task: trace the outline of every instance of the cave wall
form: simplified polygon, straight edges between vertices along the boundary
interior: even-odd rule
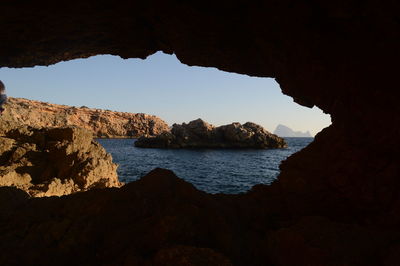
[[[282,251],[293,238],[287,237],[288,232],[283,232],[276,228],[292,225],[291,230],[306,239],[308,235],[296,227],[299,223],[314,224],[303,217],[323,217],[330,222],[318,227],[340,228],[336,223],[375,227],[374,232],[384,228],[398,232],[400,221],[400,199],[398,194],[400,170],[399,157],[400,109],[397,84],[400,38],[399,4],[395,1],[309,1],[203,1],[197,2],[172,1],[135,1],[125,2],[93,1],[60,3],[48,1],[3,1],[0,5],[2,12],[0,19],[0,67],[19,67],[54,64],[61,61],[101,54],[119,55],[123,58],[144,58],[158,51],[176,55],[183,64],[216,67],[222,70],[255,76],[276,78],[284,93],[292,97],[297,103],[310,107],[315,105],[331,115],[333,124],[318,134],[312,144],[283,163],[279,180],[269,187],[258,185],[250,193],[233,199],[243,212],[257,220],[272,214],[287,222],[276,225],[275,237],[283,249],[266,247],[270,252],[269,258],[277,264],[288,264]],[[359,240],[370,248],[383,249],[395,244],[371,243]],[[293,249],[306,250],[310,245],[302,242]],[[332,257],[310,256],[316,261]],[[332,242],[325,252],[330,252],[337,243]]]

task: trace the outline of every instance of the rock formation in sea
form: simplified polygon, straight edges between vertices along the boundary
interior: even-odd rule
[[[162,120],[156,116],[139,113],[116,112],[114,111],[88,108],[84,106],[78,107],[54,104],[19,98],[9,98],[8,103],[3,114],[0,118],[0,130],[5,127],[8,128],[13,127],[15,128],[24,125],[30,126],[36,128],[75,126],[87,129],[92,132],[95,137],[116,138],[123,138],[127,137],[134,138],[141,136],[155,135],[165,131],[169,130],[168,125]]]
[[[279,124],[274,131],[274,134],[280,137],[312,137],[309,131],[305,132],[297,131],[295,131],[288,127],[284,125]]]
[[[135,146],[147,148],[255,148],[259,149],[274,148],[283,148],[287,147],[286,142],[281,138],[269,132],[262,127],[254,123],[248,122],[242,125],[239,123],[234,123],[227,125],[216,127],[200,119],[196,119],[188,123],[178,124],[174,124],[170,132],[164,132],[158,135],[149,137],[141,137],[135,142]]]
[[[45,129],[34,129],[26,126],[7,131],[4,136],[0,136],[0,186],[12,186],[23,190],[33,197],[52,196],[60,196],[82,191],[86,191],[94,188],[121,187],[117,174],[117,165],[113,163],[111,155],[106,152],[102,146],[93,140],[91,132],[81,128],[73,127]]]
[[[118,55],[123,58],[144,58],[158,51],[175,55],[183,63],[191,66],[214,67],[221,70],[254,76],[275,78],[284,93],[306,108],[316,106],[332,117],[332,125],[319,132],[311,144],[282,163],[278,180],[269,186],[257,185],[250,192],[239,195],[210,195],[195,189],[169,172],[158,170],[139,181],[117,189],[93,190],[59,198],[28,199],[22,191],[6,188],[0,191],[0,265],[7,265],[189,265],[299,265],[400,265],[400,178],[399,140],[400,131],[399,78],[400,46],[399,1],[354,0],[338,1],[176,1],[168,0],[134,1],[113,3],[101,1],[71,1],[61,6],[59,1],[0,1],[0,67],[23,67],[54,64],[62,61],[102,54]],[[197,85],[186,90],[201,90]],[[237,102],[238,111],[244,108]],[[220,102],[231,101],[227,97]]]

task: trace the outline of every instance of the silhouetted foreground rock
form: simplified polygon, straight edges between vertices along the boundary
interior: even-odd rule
[[[248,122],[242,125],[239,123],[234,123],[227,125],[215,127],[200,119],[188,123],[178,124],[174,124],[170,132],[164,132],[153,137],[141,137],[135,142],[135,146],[147,148],[256,148],[260,149],[271,148],[283,148],[287,147],[286,142],[281,138],[267,131],[260,126],[254,123]]]
[[[235,228],[230,225],[233,213],[226,209],[225,214],[211,195],[198,191],[190,184],[176,177],[171,171],[156,169],[140,180],[126,185],[120,189],[93,190],[86,193],[80,193],[58,198],[29,198],[14,188],[0,188],[0,250],[0,265],[51,265],[55,262],[59,265],[202,265],[231,265],[229,259],[217,248],[208,248],[210,242],[234,248],[229,235]],[[23,256],[20,255],[20,245],[24,246]],[[16,233],[22,237],[15,238]],[[29,228],[26,232],[22,228]],[[7,206],[13,206],[12,210]]]
[[[368,264],[379,265],[378,260],[384,255],[389,262],[396,253],[396,249],[389,248],[400,234],[389,228],[382,230],[375,226],[339,222],[322,216],[305,216],[300,219],[296,219],[286,213],[285,203],[281,201],[280,191],[272,190],[268,187],[262,186],[244,195],[212,195],[199,191],[190,184],[176,177],[170,170],[156,169],[139,180],[128,184],[119,189],[92,190],[84,193],[78,193],[58,198],[28,198],[26,194],[14,188],[0,188],[0,265],[196,265],[200,266],[227,265],[362,265]],[[268,189],[268,197],[264,197],[258,192]]]
[[[19,188],[36,197],[47,196],[59,196],[87,190],[94,188],[117,187],[121,186],[116,171],[117,165],[113,163],[111,157],[99,143],[93,141],[92,135],[89,131],[75,127],[46,129],[35,129],[23,127],[6,132],[5,136],[0,137],[0,186],[13,186]]]
[[[136,138],[145,135],[156,135],[169,130],[169,126],[162,120],[156,116],[140,113],[131,113],[89,108],[83,106],[78,108],[71,106],[61,105],[19,98],[9,98],[2,116],[0,116],[0,133],[5,129],[16,128],[23,126],[29,126],[37,128],[76,126],[87,129],[92,132],[94,137],[115,138],[135,137]]]

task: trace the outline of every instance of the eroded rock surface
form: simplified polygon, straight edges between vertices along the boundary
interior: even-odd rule
[[[116,171],[117,165],[113,163],[111,157],[102,146],[93,140],[91,132],[76,127],[45,129],[34,129],[27,127],[23,127],[6,132],[4,136],[0,136],[0,186],[12,186],[23,190],[33,197],[52,196],[60,196],[96,188],[121,187]]]
[[[16,128],[25,125],[37,128],[75,126],[87,129],[92,132],[94,137],[117,138],[122,138],[127,137],[134,138],[146,135],[156,135],[169,130],[168,125],[158,117],[141,113],[139,114],[98,109],[93,109],[83,106],[78,108],[72,106],[60,105],[19,98],[9,98],[8,102],[5,106],[5,110],[2,116],[0,116],[0,131],[5,129]]]
[[[239,123],[234,123],[227,125],[216,127],[200,119],[187,123],[173,125],[171,131],[162,133],[153,137],[141,137],[135,142],[135,146],[149,148],[255,148],[259,149],[272,148],[283,148],[287,147],[286,142],[281,138],[269,132],[260,126],[254,123],[248,122],[242,125]]]

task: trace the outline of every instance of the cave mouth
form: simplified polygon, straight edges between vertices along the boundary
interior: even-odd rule
[[[201,190],[211,193],[223,193],[234,194],[247,191],[255,184],[271,184],[278,177],[280,162],[310,144],[313,140],[312,136],[330,124],[330,117],[315,107],[311,109],[297,104],[289,97],[282,94],[278,84],[273,78],[261,78],[220,71],[214,68],[190,67],[180,63],[176,57],[158,52],[145,60],[135,59],[122,59],[118,57],[105,55],[59,63],[48,67],[41,67],[14,69],[0,68],[0,77],[7,85],[9,96],[26,98],[51,103],[125,112],[153,114],[170,124],[187,122],[200,118],[216,126],[238,122],[243,123],[250,121],[259,124],[272,133],[281,126],[280,134],[285,134],[289,147],[285,149],[263,150],[214,150],[210,149],[190,150],[161,150],[134,148],[132,139],[98,139],[119,166],[118,175],[122,182],[130,182],[136,180],[156,167],[171,169],[180,177],[191,183]],[[305,131],[311,131],[309,139]],[[287,129],[284,125],[295,130]]]

